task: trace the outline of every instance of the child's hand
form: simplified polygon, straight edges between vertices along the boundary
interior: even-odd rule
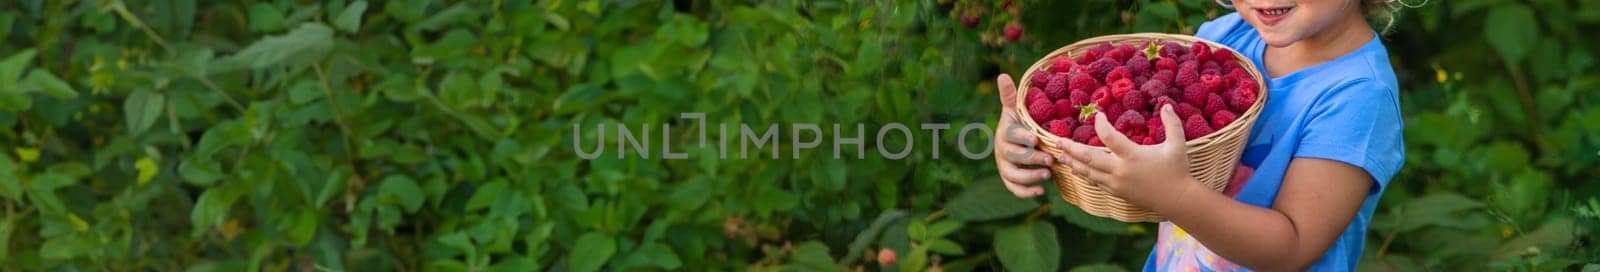
[[[994,155],[1001,178],[1008,190],[1018,197],[1031,198],[1044,194],[1045,189],[1037,185],[1050,177],[1049,166],[1055,161],[1051,156],[1037,149],[1038,139],[1025,126],[1018,122],[1015,106],[1016,100],[1016,88],[1010,76],[1002,73],[997,80],[1003,108],[996,131]]]
[[[1058,159],[1064,163],[1068,163],[1075,173],[1133,203],[1148,208],[1154,208],[1180,198],[1185,191],[1199,184],[1190,175],[1182,123],[1169,105],[1162,108],[1159,114],[1165,127],[1166,141],[1156,145],[1138,145],[1112,127],[1104,114],[1096,114],[1097,121],[1095,127],[1097,133],[1111,152],[1100,151],[1089,146],[1064,139],[1058,143],[1066,148],[1067,154]]]

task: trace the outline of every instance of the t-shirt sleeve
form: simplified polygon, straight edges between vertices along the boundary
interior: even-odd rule
[[[1346,163],[1363,169],[1373,178],[1375,185],[1370,192],[1379,192],[1398,171],[1404,160],[1402,131],[1403,126],[1399,111],[1397,93],[1391,88],[1372,80],[1363,79],[1340,85],[1319,97],[1307,114],[1303,132],[1298,140],[1295,157],[1325,159]]]

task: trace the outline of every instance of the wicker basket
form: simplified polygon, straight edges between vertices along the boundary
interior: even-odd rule
[[[1159,42],[1171,41],[1188,46],[1195,42],[1206,42],[1215,50],[1233,50],[1234,60],[1244,67],[1262,88],[1255,103],[1232,123],[1208,135],[1195,139],[1188,139],[1186,143],[1190,164],[1189,173],[1212,190],[1219,192],[1223,190],[1239,159],[1248,136],[1268,95],[1261,75],[1254,64],[1236,51],[1224,45],[1190,36],[1158,33],[1130,34],[1101,36],[1083,40],[1056,50],[1032,65],[1024,75],[1018,88],[1022,93],[1016,96],[1020,121],[1026,124],[1040,140],[1042,151],[1058,156],[1064,154],[1064,149],[1056,144],[1059,138],[1045,130],[1030,117],[1025,102],[1033,74],[1049,66],[1051,60],[1061,56],[1076,57],[1090,48],[1105,43],[1121,44],[1131,42],[1142,44],[1152,41]],[[1056,184],[1065,201],[1081,208],[1090,214],[1126,222],[1161,222],[1164,217],[1152,211],[1136,206],[1098,186],[1090,184],[1085,178],[1075,175],[1067,164],[1055,164],[1050,167]],[[1101,150],[1106,148],[1090,146]],[[1082,145],[1074,142],[1069,144]]]

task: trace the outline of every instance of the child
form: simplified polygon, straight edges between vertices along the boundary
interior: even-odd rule
[[[998,77],[1005,108],[996,138],[997,166],[1006,186],[1021,198],[1044,194],[1039,182],[1050,177],[1044,166],[1054,163],[1068,164],[1075,172],[1116,195],[1166,216],[1169,221],[1160,223],[1158,242],[1145,266],[1145,271],[1179,270],[1225,271],[1253,269],[1274,270],[1354,271],[1363,248],[1366,229],[1380,194],[1404,162],[1401,119],[1398,103],[1398,85],[1385,48],[1366,19],[1368,14],[1386,15],[1390,0],[1231,0],[1235,12],[1201,25],[1196,36],[1225,44],[1251,59],[1267,77],[1268,99],[1253,128],[1234,180],[1224,194],[1208,190],[1189,174],[1181,123],[1169,106],[1159,110],[1167,135],[1164,144],[1138,146],[1109,126],[1105,116],[1097,114],[1097,131],[1110,153],[1063,139],[1068,155],[1054,158],[1032,150],[1038,141],[1027,133],[1005,129],[1016,121],[1011,109],[1015,90],[1008,75]]]

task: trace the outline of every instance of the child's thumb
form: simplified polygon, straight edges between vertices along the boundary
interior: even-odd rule
[[[1015,84],[1010,76],[1003,73],[998,76],[996,83],[998,87],[1001,101],[1004,108],[1008,109],[1015,108],[1016,100],[1016,89]]]
[[[1162,123],[1166,137],[1166,141],[1169,143],[1175,141],[1180,145],[1184,144],[1187,140],[1183,130],[1182,119],[1174,112],[1172,104],[1165,104],[1162,108],[1159,114],[1162,119]]]

